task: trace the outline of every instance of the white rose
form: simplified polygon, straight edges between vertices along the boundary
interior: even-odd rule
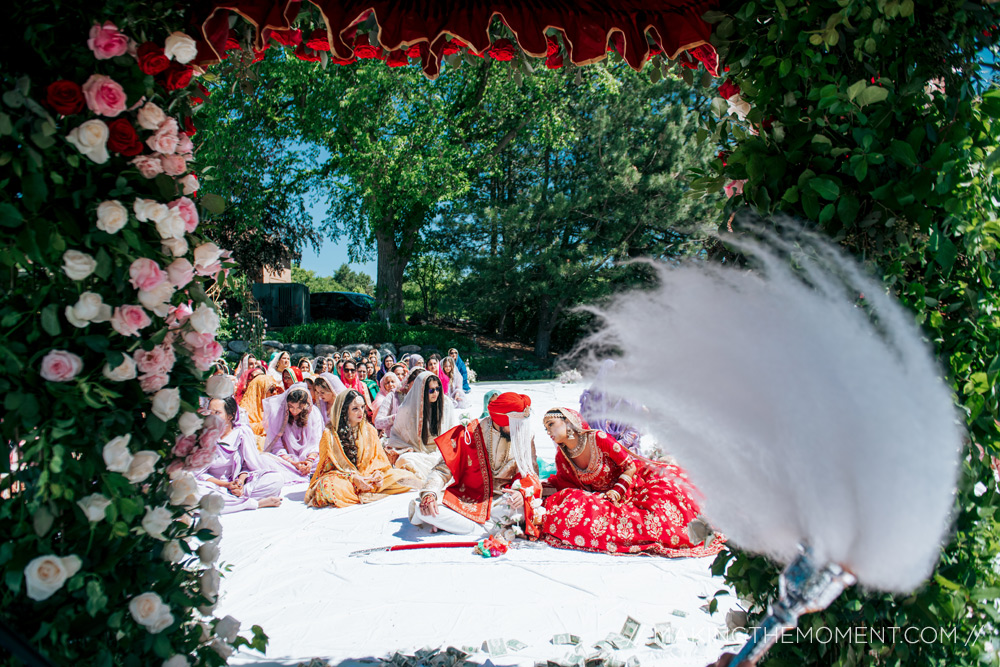
[[[103,448],[102,453],[108,471],[124,473],[128,471],[133,459],[133,457],[129,450],[130,434],[117,437],[106,443]]]
[[[152,400],[152,413],[164,422],[171,420],[177,413],[180,407],[180,397],[178,388],[164,388],[155,393]]]
[[[176,290],[169,282],[164,281],[151,290],[140,290],[138,294],[138,300],[144,307],[160,317],[166,317],[169,311],[170,302]]]
[[[175,563],[183,559],[186,554],[183,550],[178,540],[169,540],[164,543],[160,554],[162,559],[168,562]]]
[[[89,522],[99,522],[105,518],[105,509],[111,504],[111,500],[101,494],[95,493],[84,497],[76,503],[83,511]]]
[[[200,498],[199,488],[194,475],[189,472],[181,472],[170,481],[169,488],[169,501],[171,505],[182,507],[191,507],[195,506]]]
[[[200,593],[207,599],[214,602],[218,596],[220,584],[220,576],[217,570],[213,568],[203,571],[200,577]]]
[[[194,330],[203,334],[215,334],[220,324],[218,316],[213,308],[201,302],[190,317],[189,322]]]
[[[206,393],[212,398],[224,399],[233,395],[235,391],[235,387],[232,379],[228,376],[220,374],[210,377],[206,383]]]
[[[212,540],[201,545],[198,550],[198,553],[201,563],[207,566],[210,566],[219,559],[220,551],[218,545],[216,544],[217,540]]]
[[[181,237],[181,238],[162,239],[163,252],[174,257],[181,257],[187,254],[189,247],[185,238]]]
[[[182,193],[185,195],[190,195],[196,193],[199,188],[199,184],[196,174],[190,173],[179,180],[179,183],[182,187]]]
[[[173,520],[171,512],[164,506],[154,508],[147,506],[144,517],[141,522],[143,528],[151,537],[163,541],[167,540],[162,533],[169,527]]]
[[[197,46],[194,39],[182,32],[173,32],[166,38],[164,46],[164,54],[168,59],[172,59],[182,64],[186,64],[192,60],[197,56]]]
[[[26,593],[29,598],[36,601],[42,601],[47,599],[63,586],[67,580],[79,571],[82,564],[80,558],[74,555],[61,558],[52,554],[38,557],[29,562],[24,569],[24,573],[26,584]]]
[[[207,514],[203,513],[198,522],[195,528],[195,532],[198,532],[202,530],[208,530],[216,537],[220,537],[222,534],[222,526],[217,514]]]
[[[225,500],[220,494],[214,493],[205,494],[201,499],[200,506],[204,515],[217,515],[221,514],[225,506]]]
[[[155,592],[148,592],[137,596],[130,601],[129,610],[134,620],[145,627],[152,634],[157,634],[171,625],[174,620],[169,608]]]
[[[203,423],[203,419],[195,412],[184,412],[179,419],[179,427],[182,434],[186,436],[196,433],[201,427]]]
[[[101,203],[97,208],[97,228],[108,233],[113,234],[121,230],[128,223],[128,211],[118,200],[108,200]]]
[[[166,114],[162,110],[162,109],[152,102],[147,102],[140,110],[137,117],[139,125],[145,129],[152,131],[156,131],[159,127],[167,118]]]
[[[63,272],[70,278],[74,280],[83,280],[92,274],[96,268],[97,264],[96,260],[90,255],[74,250],[67,250],[63,255]]]
[[[194,264],[197,266],[206,267],[212,265],[221,258],[222,250],[214,243],[209,242],[202,244],[195,248],[194,253]]]
[[[107,364],[104,364],[103,375],[112,381],[121,382],[137,378],[136,365],[133,358],[129,355],[123,353],[123,360],[121,364],[113,369]]]
[[[106,321],[110,319],[110,307],[103,303],[102,297],[98,294],[88,291],[81,294],[77,302],[73,307],[74,313],[80,319],[91,321],[96,321],[105,314],[107,315]]]
[[[241,622],[228,614],[216,624],[215,629],[216,635],[227,643],[232,644],[236,639],[241,626]]]
[[[222,640],[217,638],[209,646],[218,653],[222,658],[227,660],[233,654],[233,648]]]
[[[176,654],[167,660],[163,662],[162,667],[190,667],[190,663],[186,656],[180,654]]]
[[[124,476],[133,484],[144,481],[154,471],[156,462],[160,459],[160,455],[155,452],[147,450],[142,450],[135,454],[129,467]]]
[[[109,128],[102,120],[93,119],[85,122],[70,132],[66,138],[81,153],[96,163],[101,164],[105,163],[109,156],[106,145],[109,135]]]
[[[184,237],[185,231],[185,222],[178,209],[168,209],[168,213],[164,216],[156,221],[156,228],[162,240]]]
[[[141,222],[151,221],[156,222],[166,217],[170,210],[166,205],[149,199],[137,198],[133,205],[133,209],[136,215],[137,219]]]

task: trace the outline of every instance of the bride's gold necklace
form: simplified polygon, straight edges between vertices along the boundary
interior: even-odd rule
[[[574,449],[570,449],[568,445],[564,445],[567,451],[567,455],[571,458],[575,458],[579,456],[586,449],[587,443],[586,438],[583,437],[579,438],[579,443]]]

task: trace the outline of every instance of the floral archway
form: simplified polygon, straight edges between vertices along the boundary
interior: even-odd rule
[[[584,66],[612,55],[661,77],[674,65],[690,83],[699,68],[710,78],[728,70],[704,133],[725,150],[691,185],[696,190],[727,190],[730,210],[749,203],[761,211],[787,210],[825,226],[838,220],[847,230],[906,220],[904,239],[930,267],[921,279],[888,262],[931,327],[963,339],[961,350],[942,345],[969,416],[971,438],[985,454],[997,455],[996,323],[983,316],[969,325],[950,319],[954,271],[995,278],[996,233],[975,198],[993,190],[986,178],[973,188],[957,177],[980,173],[988,137],[985,115],[1000,115],[996,96],[979,99],[946,71],[971,49],[996,46],[996,10],[894,0],[883,2],[745,3],[729,10],[701,2],[618,3],[528,10],[513,2],[459,10],[438,4],[353,3],[249,0],[195,4],[190,12],[110,1],[83,9],[16,8],[12,20],[27,27],[24,53],[5,52],[0,130],[0,228],[5,286],[0,308],[0,387],[5,393],[2,433],[11,446],[10,468],[0,481],[0,531],[12,537],[0,546],[3,621],[54,662],[223,664],[235,646],[265,646],[259,627],[240,637],[240,621],[212,617],[218,586],[219,507],[199,502],[190,471],[210,457],[221,425],[198,413],[200,397],[231,394],[228,381],[204,376],[222,350],[214,338],[219,320],[204,287],[230,270],[227,254],[199,232],[201,221],[225,206],[217,197],[198,197],[197,108],[209,92],[197,80],[222,58],[260,59],[268,48],[285,48],[305,62],[341,66],[378,58],[387,66],[419,66],[431,78],[463,57],[505,61],[526,77],[535,69]],[[963,46],[908,71],[902,65],[914,16],[953,20],[947,39]],[[872,174],[882,169],[881,178],[930,178],[927,221],[901,190],[890,202]],[[938,137],[891,135],[913,117],[939,133]],[[830,53],[847,37],[861,66],[842,67]],[[898,97],[893,130],[872,121]],[[855,249],[886,236],[845,233]],[[774,86],[795,76],[802,91],[778,94]],[[990,457],[982,455],[968,475],[985,479]],[[961,213],[979,217],[971,230],[956,220]],[[925,87],[940,74],[949,80],[928,94]],[[941,145],[965,151],[957,158],[941,154]],[[971,590],[988,579],[954,584]]]

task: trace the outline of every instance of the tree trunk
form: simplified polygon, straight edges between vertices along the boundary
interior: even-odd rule
[[[563,305],[562,299],[556,304],[552,304],[550,297],[542,297],[539,312],[539,318],[534,351],[535,357],[543,361],[548,357],[550,350],[552,333],[558,321]]]
[[[395,235],[392,229],[378,228],[375,232],[377,247],[377,272],[376,295],[379,321],[390,323],[399,323],[405,320],[403,301],[403,275],[409,257],[401,253],[395,239]]]

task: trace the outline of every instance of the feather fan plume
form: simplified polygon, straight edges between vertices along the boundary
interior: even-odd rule
[[[798,543],[810,543],[819,562],[836,562],[853,572],[862,586],[901,593],[915,588],[931,573],[949,527],[963,434],[949,390],[913,318],[848,256],[822,239],[786,225],[783,233],[743,244],[742,251],[754,260],[755,270],[727,268],[694,262],[658,269],[662,283],[654,290],[627,293],[599,313],[603,328],[586,342],[589,350],[617,347],[623,354],[605,381],[607,391],[644,402],[649,412],[609,415],[623,422],[641,423],[655,432],[665,451],[675,456],[703,495],[703,514],[737,546],[787,563],[796,556]]]

